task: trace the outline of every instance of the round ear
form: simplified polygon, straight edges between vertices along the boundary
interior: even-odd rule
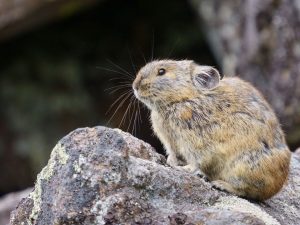
[[[195,65],[192,71],[192,79],[195,85],[200,89],[205,89],[209,90],[215,88],[219,83],[220,79],[222,79],[222,78],[217,70],[212,67],[208,66],[203,66]]]

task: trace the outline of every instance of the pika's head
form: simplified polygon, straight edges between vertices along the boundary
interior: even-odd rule
[[[211,90],[218,86],[219,82],[222,78],[217,70],[209,66],[201,66],[190,60],[174,61],[176,60],[160,60],[150,62],[140,69],[132,85],[135,96],[144,103],[151,109],[153,109],[162,104],[170,104],[194,98],[203,92]]]

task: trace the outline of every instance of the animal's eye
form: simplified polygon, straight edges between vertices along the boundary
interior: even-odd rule
[[[167,71],[163,68],[160,68],[158,71],[158,75],[161,76],[165,74],[166,72]]]

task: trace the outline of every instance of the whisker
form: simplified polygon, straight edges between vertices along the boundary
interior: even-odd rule
[[[134,111],[132,115],[133,120],[132,131],[131,129],[131,134],[135,136],[136,135],[135,132],[135,128],[136,114],[138,112]]]
[[[126,84],[131,85],[133,83],[131,82],[130,82],[127,80],[123,81],[119,81],[118,84]]]
[[[129,87],[121,87],[117,88],[108,92],[111,94],[113,94],[121,90],[125,90],[123,89],[127,90],[126,89],[129,91],[131,90],[128,90],[132,88]]]
[[[115,100],[109,108],[107,112],[106,111],[106,115],[107,115],[115,104],[121,99],[125,96],[129,94],[130,94],[130,90],[129,90],[125,92]]]
[[[137,107],[137,111],[136,109],[135,114],[134,123],[133,132],[132,132],[135,137],[137,133],[137,128],[138,118],[138,114],[139,110],[138,106],[139,106],[137,102],[136,103],[137,99],[133,100],[136,102],[134,103],[138,105],[136,105]]]
[[[130,76],[126,73],[111,69],[99,66],[95,67],[98,69],[101,69],[106,71],[113,72],[118,74],[123,75],[131,79],[133,77],[131,76]]]
[[[130,97],[131,92],[128,92],[126,96],[118,106],[117,108],[113,114],[110,118],[108,122],[106,123],[109,124],[112,119],[113,119],[115,115],[122,106],[126,100],[127,98],[128,100],[129,95]]]
[[[152,38],[152,42],[151,55],[151,61],[153,61],[154,53],[154,40],[155,42],[154,35],[154,31],[153,29]]]
[[[135,132],[136,128],[135,130],[136,124],[136,117],[138,109],[136,99],[135,97],[134,100],[133,100],[135,108],[134,109],[134,114],[136,114],[132,117],[134,118],[133,123],[132,133],[135,137]]]
[[[117,90],[125,88],[131,88],[131,85],[129,84],[122,84],[118,85],[111,87],[105,89],[104,91],[108,91],[113,90],[115,93],[115,90]],[[110,93],[112,93],[111,91]]]
[[[137,73],[137,70],[135,64],[133,62],[133,58],[130,51],[128,46],[127,45],[127,49],[129,56],[132,66],[132,68],[135,74]]]
[[[130,107],[132,103],[133,102],[130,102],[127,107],[125,112],[119,125],[119,127],[121,127],[125,120],[124,121],[125,117],[127,117],[127,114]],[[133,97],[132,95],[131,97]]]
[[[132,121],[135,110],[135,108],[134,99],[132,98],[129,100],[134,104],[132,104],[129,111],[129,116],[130,114],[132,115],[130,117],[130,121],[128,126],[127,131],[130,131],[130,128]],[[131,111],[132,106],[133,106],[133,113],[131,114]]]
[[[142,52],[140,48],[139,47],[139,51],[141,54],[145,64],[147,64],[147,62],[144,54],[143,51]]]
[[[125,82],[128,81],[126,82],[131,83],[131,80],[128,80],[128,77],[113,77],[115,78],[110,78],[109,81],[113,81],[118,80],[116,81],[121,80],[121,82]]]
[[[178,37],[175,43],[169,52],[167,56],[167,58],[169,58],[173,52],[174,50],[178,45],[178,43],[182,40]]]
[[[118,82],[120,83],[112,87],[107,88],[107,89],[111,89],[115,87],[124,86],[132,87],[131,86],[133,85],[131,83],[125,82]]]
[[[140,128],[140,124],[142,124],[142,120],[141,111],[140,103],[141,102],[137,101],[138,102],[139,116],[139,122],[140,120],[139,125],[139,130]]]
[[[110,60],[107,61],[109,62],[116,67],[125,73],[131,78],[134,78],[134,76],[120,66],[114,63]]]

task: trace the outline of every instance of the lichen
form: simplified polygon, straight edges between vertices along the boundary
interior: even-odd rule
[[[122,197],[121,194],[117,194],[114,196],[109,196],[105,199],[102,199],[95,202],[93,207],[92,208],[91,212],[95,214],[96,216],[96,224],[101,225],[102,225],[106,224],[104,218],[107,214],[109,210],[112,206],[114,204],[122,201]]]
[[[78,161],[74,161],[73,164],[73,168],[76,174],[77,172],[79,174],[81,171],[81,166],[79,164],[79,159]],[[79,158],[81,158],[81,155],[79,155]]]
[[[53,152],[57,152],[53,154],[56,154],[57,155],[57,159],[58,161],[61,165],[65,165],[66,164],[68,159],[69,159],[69,155],[66,152],[65,148],[59,143],[55,146],[55,147],[53,151]]]
[[[32,221],[36,221],[41,208],[42,196],[42,180],[47,181],[52,177],[53,173],[56,163],[58,163],[62,165],[66,164],[69,157],[69,156],[66,152],[64,147],[59,142],[54,148],[52,152],[49,160],[47,166],[44,167],[42,171],[38,174],[37,179],[34,190],[29,196],[33,201],[33,207],[31,213],[29,217],[28,224],[32,224],[31,220]]]
[[[248,213],[262,220],[267,225],[280,225],[280,224],[277,220],[257,206],[244,199],[243,199],[236,197],[221,197],[219,200],[213,207],[221,209],[227,209],[244,213]]]

